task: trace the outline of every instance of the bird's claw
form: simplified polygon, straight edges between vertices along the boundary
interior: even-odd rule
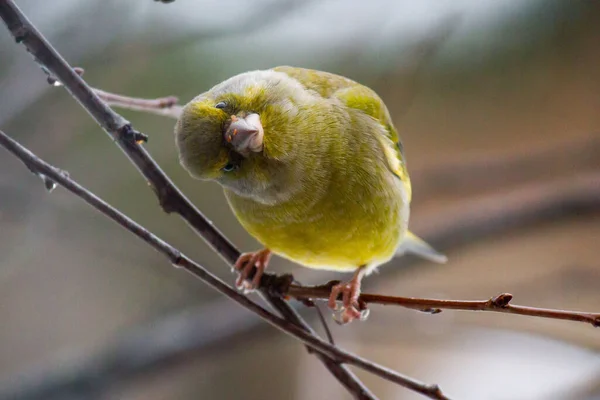
[[[360,305],[358,300],[360,293],[360,283],[354,280],[350,281],[350,282],[337,284],[332,287],[328,305],[334,312],[333,316],[335,321],[339,324],[347,324],[357,319],[362,321],[366,320],[369,314],[369,311],[364,304]],[[340,294],[342,295],[342,306],[337,305],[337,300]]]
[[[259,251],[247,253],[244,253],[239,257],[234,266],[235,271],[239,272],[239,276],[236,280],[236,288],[246,294],[250,293],[259,287],[261,278],[267,266],[271,256],[271,251],[267,249],[264,249]],[[255,267],[256,271],[251,281],[247,280],[253,268]]]

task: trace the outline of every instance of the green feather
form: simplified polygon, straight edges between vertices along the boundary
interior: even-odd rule
[[[314,70],[285,66],[276,68],[272,70],[283,72],[302,83],[308,90],[313,90],[326,98],[337,98],[347,107],[361,111],[379,122],[384,129],[385,137],[381,141],[392,171],[403,181],[411,198],[411,190],[410,181],[404,157],[402,142],[394,126],[389,113],[382,99],[371,89],[347,78],[330,73]]]

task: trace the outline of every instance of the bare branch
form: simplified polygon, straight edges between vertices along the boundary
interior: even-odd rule
[[[433,399],[449,399],[441,391],[437,385],[428,385],[345,351],[315,336],[301,327],[273,314],[241,294],[209,271],[186,256],[177,249],[152,233],[107,203],[73,180],[63,171],[47,163],[0,130],[0,144],[25,164],[29,170],[36,174],[42,174],[82,199],[99,211],[144,241],[166,257],[175,267],[184,269],[216,290],[254,313],[273,326],[301,341],[312,349],[317,350],[329,356],[337,362],[353,365]]]
[[[95,88],[93,92],[110,106],[164,116],[176,119],[181,115],[182,110],[182,106],[178,105],[178,98],[174,96],[152,99],[147,99],[137,98],[111,93]]]
[[[362,293],[359,298],[359,303],[368,304],[393,305],[435,314],[440,313],[443,309],[469,311],[486,311],[504,313],[552,319],[574,321],[588,323],[595,327],[600,327],[600,313],[593,313],[539,308],[509,304],[514,296],[505,292],[486,300],[467,301],[463,300],[448,300],[391,296]],[[312,286],[290,285],[284,295],[300,300],[309,299],[328,299],[331,292],[331,286],[337,284],[339,281],[332,281],[324,285]]]

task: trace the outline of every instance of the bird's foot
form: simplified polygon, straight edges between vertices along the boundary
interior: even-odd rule
[[[234,266],[234,269],[240,273],[236,281],[236,288],[243,291],[244,293],[248,293],[259,287],[261,278],[269,262],[271,256],[271,252],[268,248],[254,252],[244,253],[239,257]],[[247,280],[253,267],[256,267],[256,271],[251,281]]]
[[[331,290],[328,306],[334,310],[334,319],[340,324],[347,324],[357,319],[364,320],[368,317],[369,311],[364,304],[359,304],[359,298],[362,274],[357,273],[351,281],[334,285]],[[342,297],[342,306],[340,309],[337,304],[337,300],[341,293]]]

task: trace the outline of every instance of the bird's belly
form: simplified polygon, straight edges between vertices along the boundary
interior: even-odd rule
[[[381,264],[392,258],[402,235],[401,224],[387,226],[375,220],[352,220],[353,224],[348,224],[350,217],[345,220],[328,217],[321,223],[289,225],[285,228],[272,230],[268,235],[264,236],[264,243],[276,253],[311,268],[350,271],[364,265],[372,266]]]
[[[401,184],[393,184],[377,191],[353,191],[352,195],[345,196],[338,192],[336,196],[327,196],[307,209],[295,210],[272,208],[264,213],[255,209],[250,216],[236,208],[234,201],[232,206],[243,226],[265,246],[280,255],[310,268],[350,271],[364,265],[375,266],[383,263],[392,258],[399,243],[406,232],[408,219],[408,206]]]

